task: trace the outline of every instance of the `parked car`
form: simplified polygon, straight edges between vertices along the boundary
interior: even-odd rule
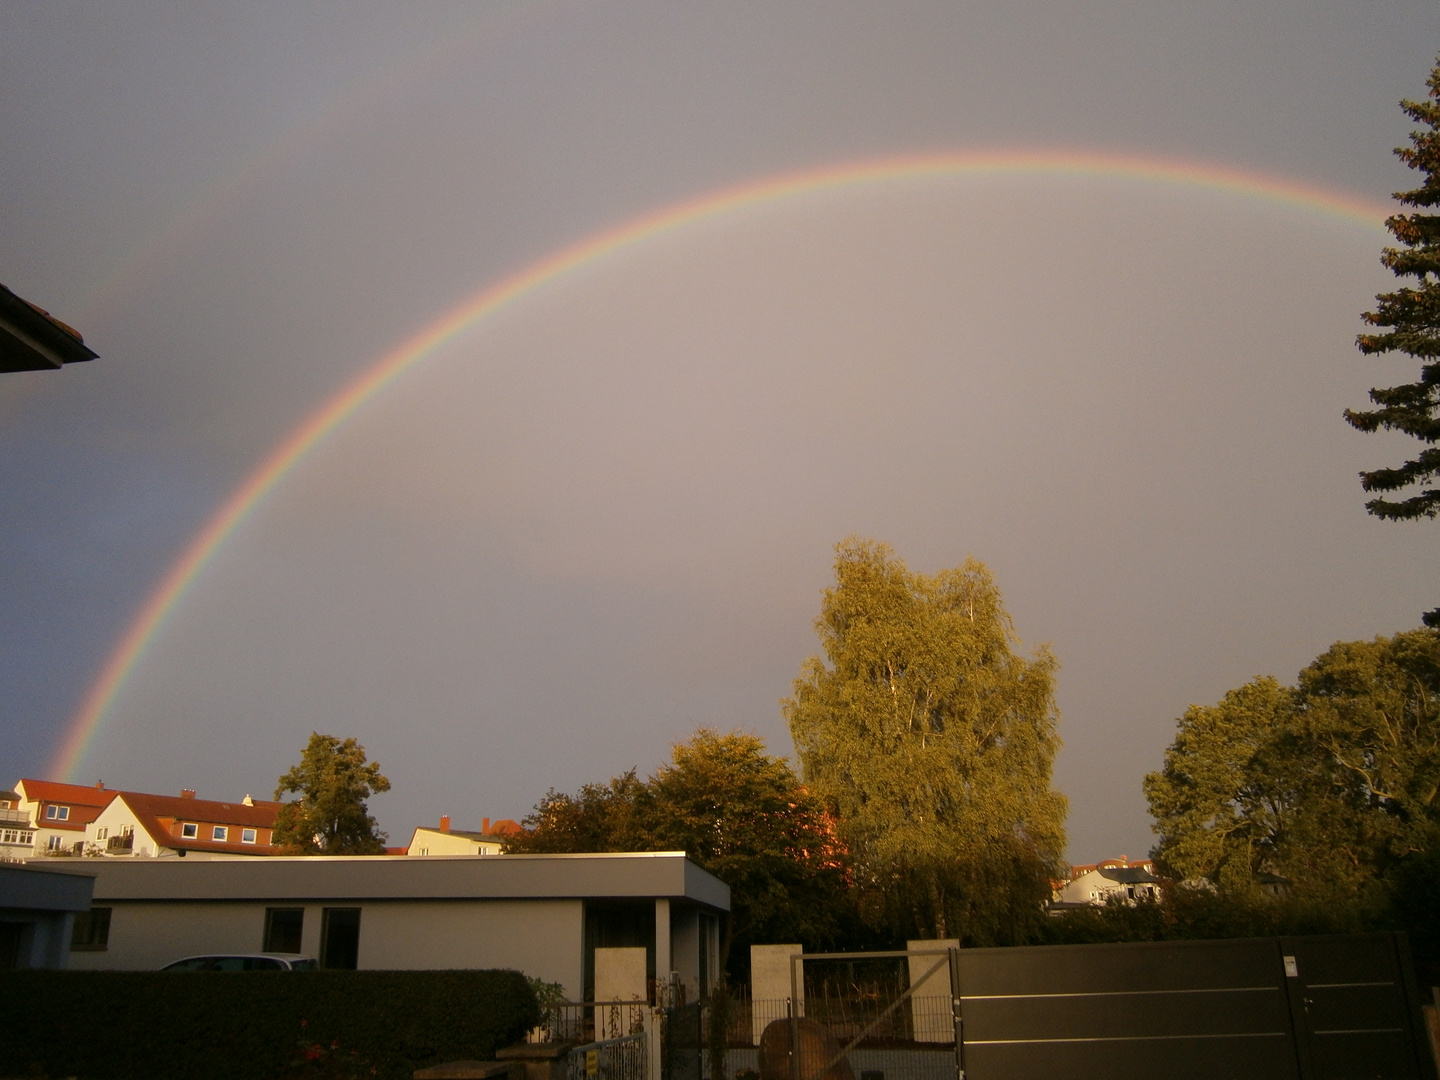
[[[298,954],[284,953],[254,953],[246,954],[203,955],[187,957],[164,966],[161,971],[296,971],[315,970],[319,967],[316,959]]]

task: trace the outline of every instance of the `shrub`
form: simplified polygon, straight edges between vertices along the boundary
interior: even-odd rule
[[[414,1069],[459,1058],[489,1059],[497,1048],[518,1040],[541,1018],[533,992],[522,974],[512,971],[354,971],[211,973],[26,970],[6,973],[7,1034],[0,1044],[0,1076],[75,1077],[79,1080],[273,1080],[307,1076],[409,1079]]]

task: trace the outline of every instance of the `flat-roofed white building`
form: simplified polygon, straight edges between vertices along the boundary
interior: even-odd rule
[[[268,951],[299,952],[320,958],[322,966],[383,969],[511,968],[563,986],[571,1000],[592,1000],[596,947],[645,947],[650,979],[677,972],[689,998],[706,993],[717,969],[719,922],[729,911],[729,887],[678,852],[425,857],[275,857],[256,859],[57,860],[36,865],[51,873],[82,872],[95,877],[93,905],[107,929],[106,937],[71,955],[71,968],[150,970],[187,955]]]

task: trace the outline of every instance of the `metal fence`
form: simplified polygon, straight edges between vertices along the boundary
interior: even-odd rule
[[[647,1038],[643,1031],[635,1034],[583,1044],[572,1049],[567,1056],[567,1080],[647,1080]]]
[[[530,1032],[529,1042],[577,1042],[588,1043],[611,1040],[638,1034],[644,1030],[646,1013],[649,1007],[645,1001],[632,1000],[597,1002],[560,1002],[546,1009],[540,1024]]]

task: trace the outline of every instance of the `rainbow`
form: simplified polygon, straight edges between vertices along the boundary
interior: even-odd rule
[[[72,720],[53,759],[49,775],[73,780],[88,746],[160,627],[210,560],[247,516],[319,443],[359,407],[415,365],[490,316],[538,288],[605,257],[693,223],[752,207],[827,191],[902,179],[1019,174],[1118,179],[1191,189],[1203,189],[1316,213],[1371,227],[1379,226],[1391,211],[1387,204],[1288,178],[1191,161],[1108,153],[1012,149],[903,156],[840,164],[770,177],[693,198],[593,235],[480,290],[379,358],[293,430],[223,502],[156,586],[115,645]]]

